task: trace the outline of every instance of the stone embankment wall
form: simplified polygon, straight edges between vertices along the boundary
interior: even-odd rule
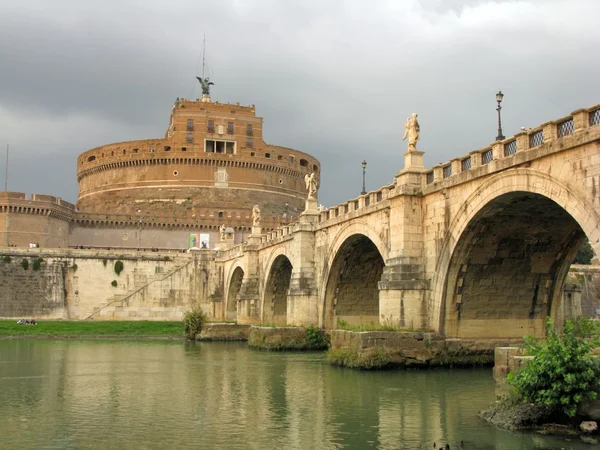
[[[194,305],[200,304],[211,317],[222,315],[220,297],[215,294],[219,273],[215,268],[212,252],[176,253],[120,253],[105,251],[100,252],[85,250],[47,250],[37,249],[15,250],[4,249],[0,258],[0,317],[11,318],[30,317],[50,319],[101,320],[180,320],[185,312]],[[116,261],[122,261],[123,268],[119,275],[115,270]],[[40,259],[39,270],[34,270],[33,262]],[[22,265],[25,259],[29,263],[26,271]]]

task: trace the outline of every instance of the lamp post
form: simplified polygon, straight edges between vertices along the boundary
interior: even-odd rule
[[[366,160],[363,160],[362,165],[362,190],[361,195],[365,195],[366,194],[365,183],[365,176],[367,164]]]
[[[498,135],[496,138],[497,142],[498,141],[505,139],[504,135],[502,134],[501,121],[501,103],[503,98],[503,94],[500,90],[496,95],[496,99],[498,106],[497,105],[498,119]]]

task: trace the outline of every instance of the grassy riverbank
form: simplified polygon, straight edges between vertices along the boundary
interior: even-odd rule
[[[36,325],[18,325],[15,320],[0,320],[0,338],[7,337],[73,337],[161,337],[184,338],[184,327],[182,322],[142,321],[41,321]]]

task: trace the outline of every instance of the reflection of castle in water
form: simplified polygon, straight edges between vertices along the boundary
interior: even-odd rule
[[[59,198],[35,194],[28,199],[23,193],[0,192],[0,245],[26,246],[31,242],[39,242],[42,247],[90,246],[134,248],[138,247],[187,248],[191,234],[203,234],[212,247],[219,239],[219,227],[224,224],[234,231],[237,244],[252,230],[252,206],[260,205],[263,231],[269,231],[303,212],[306,195],[304,178],[313,172],[320,174],[320,162],[308,154],[293,149],[267,144],[263,139],[263,119],[255,115],[255,107],[212,102],[208,94],[197,100],[177,99],[172,109],[168,128],[163,138],[123,142],[104,145],[82,153],[77,160],[77,178],[79,185],[77,207]]]

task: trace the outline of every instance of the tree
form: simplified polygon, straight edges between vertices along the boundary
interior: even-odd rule
[[[573,264],[583,264],[587,265],[591,264],[591,261],[594,256],[594,252],[587,238],[581,245],[573,261]]]

